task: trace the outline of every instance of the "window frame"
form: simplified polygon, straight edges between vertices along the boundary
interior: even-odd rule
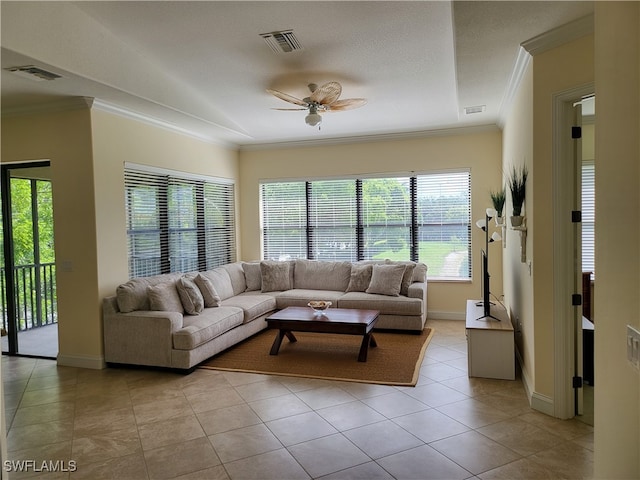
[[[408,198],[409,220],[405,218],[395,226],[407,230],[406,237],[408,252],[402,260],[420,261],[429,264],[424,258],[420,258],[420,231],[428,226],[422,221],[423,216],[419,214],[419,189],[418,184],[421,178],[437,175],[463,175],[466,183],[463,194],[466,211],[466,222],[459,223],[458,227],[464,231],[466,237],[463,241],[463,247],[466,241],[466,262],[461,276],[430,276],[430,280],[456,282],[472,282],[472,267],[471,204],[472,192],[471,169],[467,168],[458,169],[404,173],[389,173],[377,175],[367,175],[311,178],[307,179],[265,179],[259,181],[259,193],[261,253],[263,259],[291,259],[296,258],[319,259],[314,250],[313,236],[316,226],[309,220],[309,192],[313,190],[313,183],[336,181],[353,181],[355,186],[356,215],[357,221],[353,229],[356,235],[355,246],[351,246],[354,261],[368,259],[365,245],[366,231],[371,225],[365,225],[364,216],[363,182],[371,180],[401,180],[406,189],[405,194]],[[305,198],[297,197],[278,199],[284,206],[288,200],[298,202],[304,200],[307,204],[306,216],[301,224],[296,224],[296,230],[304,230],[306,245],[297,252],[297,256],[290,256],[284,251],[274,256],[269,249],[269,230],[274,228],[268,226],[268,219],[265,219],[265,209],[269,209],[272,205],[265,205],[265,189],[274,184],[298,185],[298,190],[304,191]],[[437,227],[437,223],[430,223],[431,227]],[[449,224],[441,223],[441,227]]]
[[[233,262],[236,258],[235,184],[234,180],[206,176],[130,163],[124,163],[124,173],[127,249],[129,277],[131,278],[176,272],[208,270],[224,264]],[[220,218],[224,225],[211,227],[211,221],[207,222],[208,212],[206,192],[209,186],[222,187],[222,194],[214,199],[214,207],[224,211]],[[212,236],[222,231],[227,240],[218,259],[212,258],[209,251]],[[147,267],[135,259],[143,253],[137,249],[140,244],[137,240],[145,235],[156,236],[149,241],[151,247],[147,256],[150,261]],[[151,188],[151,196],[137,206],[133,204],[137,188]],[[147,228],[138,228],[134,225],[137,215],[143,215],[146,208],[148,220],[155,220],[155,224]],[[184,216],[185,209],[175,205],[175,201],[180,198],[192,207],[185,210],[191,214]],[[187,256],[171,257],[177,251],[187,252]]]

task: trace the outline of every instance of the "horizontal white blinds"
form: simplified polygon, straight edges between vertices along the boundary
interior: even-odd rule
[[[130,278],[172,272],[184,272],[208,269],[235,260],[235,236],[234,185],[229,183],[217,183],[203,179],[183,178],[173,172],[168,174],[125,168],[125,192]]]
[[[595,272],[595,169],[594,160],[582,162],[582,203],[581,207],[582,211],[582,272]]]
[[[336,260],[353,261],[357,260],[357,240],[356,235],[357,219],[356,196],[356,180],[348,180],[316,181],[308,183],[308,218],[309,232],[308,239],[311,258],[321,260]]]
[[[306,182],[286,182],[261,184],[261,206],[263,253],[263,258],[270,260],[282,260],[292,258],[307,258],[307,233]]]
[[[261,222],[264,259],[304,258],[322,260],[339,260],[382,259],[423,261],[428,264],[431,278],[470,279],[470,173],[466,171],[421,175],[410,177],[396,177],[285,182],[261,184]]]
[[[471,279],[471,234],[470,229],[471,203],[470,199],[471,191],[469,171],[460,171],[418,176],[417,181],[418,230],[419,258],[428,265],[432,276],[444,279]]]

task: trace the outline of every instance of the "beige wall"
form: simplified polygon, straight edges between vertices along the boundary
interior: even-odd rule
[[[193,138],[94,109],[92,113],[93,133],[93,150],[95,170],[96,214],[98,255],[99,293],[101,297],[112,294],[117,286],[128,279],[126,223],[124,204],[124,163],[131,163],[234,180],[236,184],[236,202],[239,207],[238,166],[236,150],[200,141]],[[238,245],[241,237],[238,231]]]
[[[240,168],[242,205],[240,210],[241,228],[243,235],[242,251],[244,260],[260,259],[259,181],[269,179],[307,179],[345,175],[422,172],[464,168],[471,168],[472,180],[472,220],[484,218],[485,209],[491,205],[489,191],[500,187],[501,167],[501,132],[496,129],[481,132],[398,140],[376,141],[365,143],[254,150],[240,151]],[[480,265],[479,252],[484,242],[484,233],[475,226],[472,230],[472,250],[475,274],[473,282],[456,283],[430,282],[428,290],[428,306],[430,315],[442,318],[464,318],[466,299],[480,297]],[[501,255],[501,248],[495,244],[490,256],[492,279],[492,291],[498,295],[502,294]]]
[[[57,286],[59,333],[59,349],[61,361],[72,364],[81,364],[98,360],[102,349],[101,326],[99,320],[95,211],[91,136],[91,127],[89,110],[85,108],[71,111],[6,118],[2,119],[2,162],[47,159],[51,160],[51,172],[54,214],[54,235],[57,270]]]
[[[594,39],[591,35],[534,57],[534,148],[533,171],[531,186],[535,228],[531,233],[533,250],[532,254],[533,266],[533,308],[535,323],[534,341],[535,345],[535,389],[538,394],[554,398],[554,333],[553,302],[549,300],[554,298],[553,265],[553,215],[554,209],[553,198],[550,194],[553,190],[553,142],[552,127],[553,111],[552,96],[567,89],[593,82],[593,43]]]
[[[503,261],[505,300],[514,325],[516,344],[522,370],[523,379],[528,388],[534,388],[535,370],[535,355],[533,301],[533,282],[527,263],[521,263],[521,233],[507,228],[506,233],[507,238]],[[503,172],[510,172],[512,166],[526,165],[530,173],[527,185],[527,195],[524,214],[528,217],[529,237],[535,225],[529,219],[533,218],[531,187],[533,152],[533,66],[530,62],[524,74],[518,91],[514,99],[503,130]],[[532,242],[530,238],[526,245],[526,258],[531,261]],[[511,201],[510,194],[507,189],[507,215],[511,215]]]
[[[535,389],[538,394],[554,399],[554,306],[553,302],[555,286],[553,280],[554,215],[553,176],[554,139],[553,134],[553,96],[566,90],[594,82],[594,36],[590,35],[538,55],[533,58],[534,72],[534,90],[533,157],[531,181],[527,188],[531,195],[526,204],[531,207],[529,216],[531,228],[529,235],[532,241],[533,293],[534,341],[535,349]]]
[[[59,364],[101,368],[103,361],[101,302],[103,297],[114,293],[116,286],[128,279],[126,228],[124,206],[124,163],[129,162],[198,174],[238,180],[237,151],[96,110],[88,108],[74,111],[6,118],[2,122],[2,162],[42,159],[50,159],[53,190],[55,250],[56,254],[59,327]]]
[[[596,170],[596,265],[595,306],[596,310],[595,337],[595,478],[620,479],[640,478],[640,373],[626,361],[626,325],[640,326],[640,189],[640,113],[640,2],[597,2],[595,12],[596,150],[595,154]]]

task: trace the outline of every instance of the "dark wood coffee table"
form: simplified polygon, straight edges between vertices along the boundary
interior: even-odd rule
[[[322,315],[318,315],[310,307],[288,307],[271,315],[265,319],[270,329],[278,329],[270,353],[272,355],[277,355],[285,335],[291,343],[298,341],[292,331],[323,333],[362,335],[363,337],[358,357],[358,362],[366,362],[369,344],[372,348],[377,346],[372,330],[378,318],[379,312],[375,310],[348,309],[330,308],[324,311]]]

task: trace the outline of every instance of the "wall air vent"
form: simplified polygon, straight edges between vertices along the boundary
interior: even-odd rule
[[[465,107],[464,110],[466,115],[477,113],[481,113],[485,111],[486,106],[484,105],[478,105],[480,106],[475,106]]]
[[[62,77],[57,74],[53,73],[32,65],[28,65],[26,66],[11,67],[4,69],[7,71],[24,78],[28,78],[35,81],[51,81]]]
[[[293,32],[293,30],[288,30],[284,31],[276,31],[268,33],[259,34],[267,43],[272,50],[277,53],[288,53],[300,50],[304,49],[303,48]]]

